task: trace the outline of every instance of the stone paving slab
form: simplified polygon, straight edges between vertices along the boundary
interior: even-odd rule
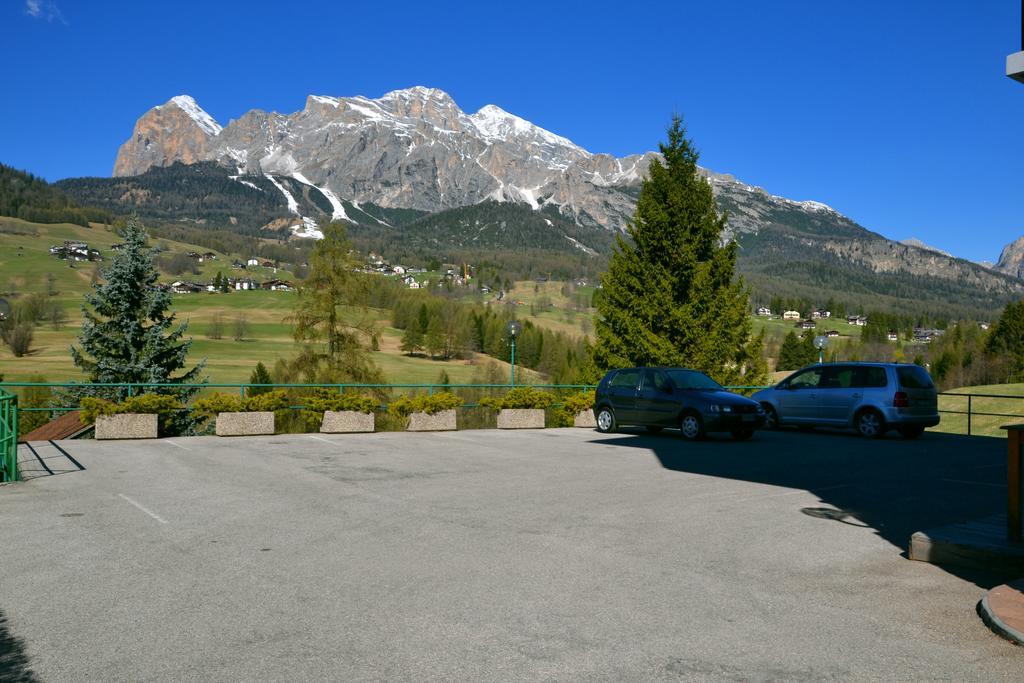
[[[986,624],[1001,636],[1019,645],[1024,645],[1024,578],[1017,581],[995,587],[987,595],[979,606],[979,612]]]

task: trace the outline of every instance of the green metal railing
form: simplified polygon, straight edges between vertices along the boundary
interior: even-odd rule
[[[0,482],[17,481],[18,477],[17,455],[18,415],[17,396],[0,388]]]
[[[167,383],[102,383],[0,382],[0,467],[5,481],[16,477],[16,450],[18,413],[61,413],[79,409],[77,402],[58,407],[20,407],[12,390],[18,388],[39,388],[72,390],[111,389],[115,397],[124,398],[153,391],[168,393],[172,390],[227,390],[236,391],[243,399],[251,389],[334,389],[340,393],[349,391],[372,392],[389,396],[411,393],[435,393],[441,391],[463,392],[474,391],[484,394],[496,394],[516,387],[509,384],[459,384],[411,383],[407,384],[315,383],[265,384],[243,383],[171,384]],[[1002,436],[999,426],[1010,420],[1024,421],[1024,396],[939,392],[939,412],[944,418],[939,430],[972,435]],[[563,392],[593,390],[596,385],[580,384],[538,384],[529,386],[539,389]],[[728,386],[727,389],[747,394],[767,387],[761,386]],[[478,407],[479,403],[467,402],[461,408],[470,409]],[[289,406],[300,411],[304,405]],[[1018,403],[1021,411],[1014,412]]]

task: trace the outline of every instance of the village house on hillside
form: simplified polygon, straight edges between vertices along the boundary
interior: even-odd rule
[[[868,317],[861,315],[852,315],[847,317],[847,323],[852,325],[861,326],[866,326],[868,323]]]
[[[84,261],[102,261],[101,252],[94,248],[90,248],[87,243],[76,241],[64,241],[63,245],[59,246],[55,245],[49,248],[49,253],[59,259],[65,260]]]
[[[761,316],[771,316],[771,309],[766,307],[761,306],[756,309],[756,315]]]
[[[789,320],[800,320],[801,316],[800,311],[790,310],[786,310],[783,314],[783,319],[788,321]]]
[[[917,343],[929,343],[943,334],[943,331],[938,329],[916,328],[913,331],[913,340]]]
[[[272,279],[262,283],[260,287],[265,290],[276,291],[293,291],[294,287],[292,283],[288,281],[276,279]]]
[[[816,329],[817,324],[814,320],[810,319],[806,319],[798,322],[795,325],[795,327],[806,330],[809,329]]]
[[[812,319],[831,319],[831,311],[818,309],[812,312]]]
[[[205,286],[194,282],[184,281],[177,281],[169,284],[169,290],[174,293],[179,294],[183,294],[196,293],[204,291]]]

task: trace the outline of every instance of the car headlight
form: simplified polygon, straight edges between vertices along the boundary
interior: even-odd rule
[[[719,413],[720,411],[720,406],[716,404],[713,404],[709,406],[709,411],[712,413]]]
[[[732,407],[728,405],[722,405],[721,409],[723,413],[731,413],[732,411]]]
[[[728,405],[723,405],[713,404],[709,406],[710,413],[732,413],[732,407]]]

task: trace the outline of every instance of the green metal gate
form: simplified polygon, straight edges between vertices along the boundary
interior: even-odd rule
[[[18,481],[17,453],[18,419],[17,396],[0,389],[0,481]]]

